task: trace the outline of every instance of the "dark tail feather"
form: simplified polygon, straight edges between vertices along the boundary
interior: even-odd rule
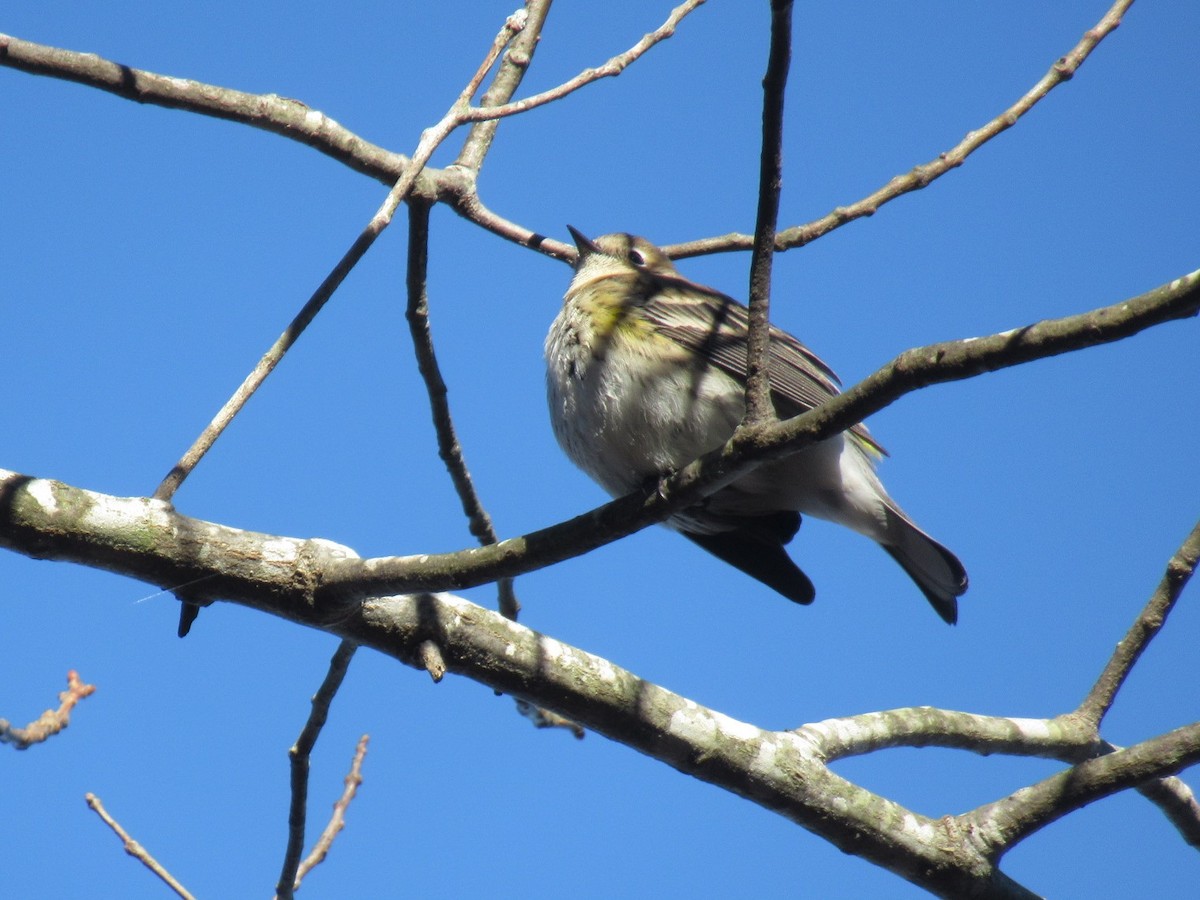
[[[710,534],[681,532],[685,536],[715,556],[772,588],[788,599],[800,604],[810,604],[816,595],[811,582],[787,554],[781,542],[749,529]]]
[[[968,589],[968,576],[962,564],[952,552],[929,536],[897,510],[892,510],[893,514],[889,527],[891,543],[881,545],[897,561],[919,588],[941,618],[949,624],[956,624],[958,609],[957,598]]]

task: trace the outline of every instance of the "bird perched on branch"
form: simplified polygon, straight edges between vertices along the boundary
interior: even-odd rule
[[[622,496],[726,443],[744,416],[749,309],[722,293],[683,278],[663,251],[641,237],[613,233],[592,240],[570,227],[578,252],[574,277],[546,339],[548,398],[554,434],[569,457],[613,496]],[[875,462],[884,452],[862,424],[777,461],[766,462],[693,506],[676,513],[665,523],[706,550],[800,604],[813,601],[814,586],[783,549],[799,528],[801,513],[840,523],[876,541],[900,564],[946,623],[957,620],[957,598],[967,590],[967,573],[957,557],[915,525],[888,494],[875,473]],[[840,391],[835,373],[792,335],[771,327],[768,368],[771,399],[779,418],[789,418],[819,406]]]

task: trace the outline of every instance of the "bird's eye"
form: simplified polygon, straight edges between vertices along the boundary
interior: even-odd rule
[[[646,263],[646,259],[642,252],[636,249],[631,249],[628,253],[627,257],[630,263],[638,267],[643,267]]]

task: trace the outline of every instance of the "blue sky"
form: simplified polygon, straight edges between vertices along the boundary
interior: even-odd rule
[[[1170,323],[1129,341],[910,395],[870,420],[891,454],[881,473],[900,503],[964,560],[972,579],[957,628],[943,626],[895,564],[861,537],[808,520],[792,549],[818,588],[816,604],[799,609],[660,528],[518,580],[524,623],[728,714],[771,729],[910,704],[1041,718],[1076,707],[1200,513],[1200,481],[1195,477],[1197,322]],[[0,466],[122,496],[149,493],[369,220],[387,190],[302,145],[242,126],[137,104],[73,84],[0,69],[0,153],[4,424],[0,429]],[[0,715],[22,723],[52,703],[69,667],[99,686],[62,737],[22,754],[0,752],[6,885],[21,895],[161,897],[165,890],[128,858],[82,801],[89,790],[198,896],[268,895],[286,840],[287,757],[337,640],[225,603],[205,611],[188,640],[175,639],[176,601],[137,581],[0,553]],[[1069,84],[939,182],[776,262],[773,314],[853,384],[910,346],[988,333],[1119,301],[1196,268],[1200,72],[1187,36],[1200,30],[1200,6],[1181,1],[1136,6]],[[372,734],[363,788],[329,860],[305,881],[302,896],[531,895],[906,897],[924,894],[767,812],[600,737],[536,732],[488,689],[455,676],[434,687],[425,675],[364,651],[355,661],[314,756],[311,819],[322,825],[361,732]],[[399,218],[176,497],[183,513],[257,531],[335,539],[366,555],[454,550],[472,544],[434,442],[403,319],[404,217]],[[752,228],[767,4],[712,1],[624,74],[503,125],[480,180],[482,200],[504,216],[564,240],[568,222],[591,234],[627,229],[664,243]],[[781,224],[806,223],[946,150],[1024,93],[1105,12],[1105,3],[799,4],[788,105]],[[305,101],[376,143],[407,154],[471,75],[512,4],[62,3],[6,8],[0,31],[162,73]],[[433,212],[431,319],[463,446],[485,504],[508,537],[595,507],[605,496],[559,453],[546,420],[541,344],[570,275],[566,266],[488,235],[443,208]],[[1100,802],[1036,835],[1005,858],[1007,872],[1047,896],[1169,896],[1200,878],[1200,861],[1154,807],[1133,794]],[[957,814],[1058,770],[1052,763],[905,749],[839,765],[836,770],[929,816]],[[1193,587],[1118,698],[1104,736],[1126,745],[1196,719],[1198,609]],[[667,16],[667,2],[558,2],[521,95],[545,88],[628,47]],[[687,276],[744,297],[748,255],[730,254],[682,263]],[[432,163],[452,161],[457,138]]]

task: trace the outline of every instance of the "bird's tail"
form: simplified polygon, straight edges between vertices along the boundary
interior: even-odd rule
[[[799,527],[800,515],[786,510],[760,516],[731,518],[725,523],[737,525],[729,530],[711,531],[680,529],[682,534],[715,556],[772,588],[788,599],[800,604],[810,604],[816,593],[810,580],[788,555],[784,547],[791,539]]]
[[[968,576],[960,560],[950,551],[919,528],[898,508],[889,503],[887,537],[881,544],[906,572],[926,597],[940,617],[950,625],[957,622],[957,598],[968,589]]]

